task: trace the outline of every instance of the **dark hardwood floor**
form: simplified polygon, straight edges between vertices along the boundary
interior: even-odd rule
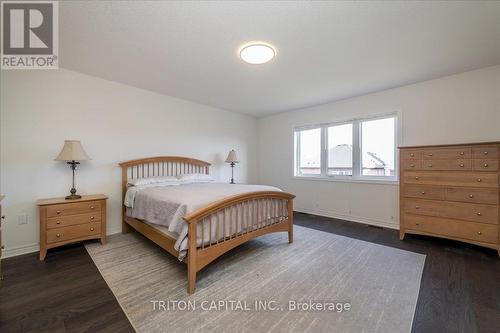
[[[440,332],[500,332],[500,262],[495,251],[457,242],[422,236],[408,236],[404,242],[399,241],[398,231],[380,228],[318,216],[296,213],[295,224],[353,238],[427,255],[412,332],[425,333]],[[0,290],[0,332],[134,332],[116,300],[82,245],[77,244],[58,249],[50,250],[45,262],[39,262],[35,253],[2,260],[4,276]]]

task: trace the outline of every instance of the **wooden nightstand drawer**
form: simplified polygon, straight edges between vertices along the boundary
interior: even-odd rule
[[[65,227],[60,228],[50,229],[47,232],[47,244],[61,242],[69,240],[82,238],[88,236],[95,235],[99,235],[101,232],[101,226],[100,222],[90,224],[84,224]]]
[[[89,202],[70,203],[64,204],[52,205],[47,207],[47,217],[51,218],[52,217],[81,214],[86,213],[95,212],[99,212],[101,209],[101,201],[87,201]]]
[[[74,225],[84,224],[96,222],[101,222],[101,211],[93,213],[74,215],[63,216],[59,217],[49,218],[47,220],[47,229],[57,228],[69,226]]]

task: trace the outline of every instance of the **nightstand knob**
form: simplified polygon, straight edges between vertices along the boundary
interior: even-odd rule
[[[458,166],[463,167],[464,167],[464,164],[462,163]]]
[[[60,211],[56,211],[56,214],[60,214],[62,212]]]
[[[485,150],[484,155],[488,155],[488,151],[486,151]]]
[[[464,155],[464,152],[462,151],[461,150],[460,155]]]
[[[414,153],[411,153],[410,156],[413,157],[414,157]]]
[[[92,227],[91,226],[90,231],[94,231],[94,228]]]
[[[91,220],[95,220],[93,219],[96,217],[92,216],[90,218]]]
[[[410,164],[410,168],[411,166],[412,168],[416,166],[414,164]]]
[[[58,221],[55,223],[59,225],[59,224],[62,222]]]
[[[419,177],[417,176],[416,175],[415,180],[419,180]]]
[[[59,234],[56,234],[56,237],[59,237],[57,238],[61,237],[61,234],[57,233]]]
[[[95,207],[94,206],[90,206],[90,209],[94,209]]]
[[[427,192],[423,191],[421,193],[422,195],[426,195],[424,194]]]
[[[488,165],[486,162],[484,165],[485,168],[489,166]]]
[[[482,182],[482,180],[483,179],[479,178],[478,177],[477,182]]]
[[[475,213],[479,216],[482,216],[482,213],[480,212]]]
[[[471,194],[470,193],[469,198],[473,198],[474,196],[475,195]]]
[[[480,231],[478,231],[477,234],[480,235],[483,233]]]
[[[429,153],[428,156],[433,156],[433,153]]]

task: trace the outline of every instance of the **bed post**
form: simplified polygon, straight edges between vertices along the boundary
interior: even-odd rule
[[[288,237],[290,245],[292,242],[293,244],[293,197],[291,200],[290,198],[286,201],[288,201]]]
[[[188,256],[187,260],[188,272],[188,285],[187,290],[189,294],[193,294],[195,290],[196,283],[197,263],[196,259],[197,255],[197,251],[196,240],[197,240],[196,229],[197,224],[196,221],[189,221],[188,232],[188,251],[187,256]]]
[[[127,188],[127,182],[128,178],[127,171],[127,166],[121,166],[122,168],[122,199],[121,203],[122,209],[122,232],[123,234],[131,232],[131,228],[125,221],[126,208],[124,204],[124,201]]]

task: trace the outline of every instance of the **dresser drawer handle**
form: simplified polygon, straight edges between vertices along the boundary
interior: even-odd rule
[[[56,214],[61,214],[61,211],[56,211]]]
[[[410,164],[410,168],[411,166],[412,168],[416,166],[414,164]]]
[[[433,153],[429,153],[428,156],[433,156]]]
[[[478,235],[482,235],[482,232],[480,231],[477,232]]]
[[[414,157],[414,153],[411,153],[410,156],[413,157]]]
[[[58,225],[62,222],[59,221],[57,221],[56,224]]]
[[[475,195],[471,194],[467,197],[472,198],[474,198],[474,196]]]
[[[483,179],[479,178],[478,177],[477,182],[482,182],[482,180]]]
[[[484,155],[488,155],[488,151],[486,151],[485,150]]]
[[[95,207],[94,206],[90,206],[90,209],[94,209]]]
[[[419,177],[417,176],[416,175],[415,180],[419,180]]]
[[[488,166],[487,162],[486,164],[485,162],[484,167],[487,168]]]
[[[479,216],[482,216],[482,213],[480,212],[475,213]]]
[[[91,226],[90,231],[94,231],[94,228],[92,227]]]
[[[427,193],[424,191],[422,191],[421,194],[424,195]]]
[[[416,210],[420,209],[420,206],[415,206],[415,209],[418,209]]]
[[[461,150],[460,155],[464,155],[464,152],[462,151]]]
[[[429,164],[428,167],[432,167],[432,164]]]
[[[464,167],[464,164],[462,163],[458,166],[463,167]]]
[[[57,233],[59,234],[56,234],[56,237],[59,238],[61,237],[61,234]]]
[[[415,223],[416,226],[419,226],[421,224],[419,223]]]
[[[94,220],[94,218],[96,217],[92,216],[91,215],[90,220]]]

